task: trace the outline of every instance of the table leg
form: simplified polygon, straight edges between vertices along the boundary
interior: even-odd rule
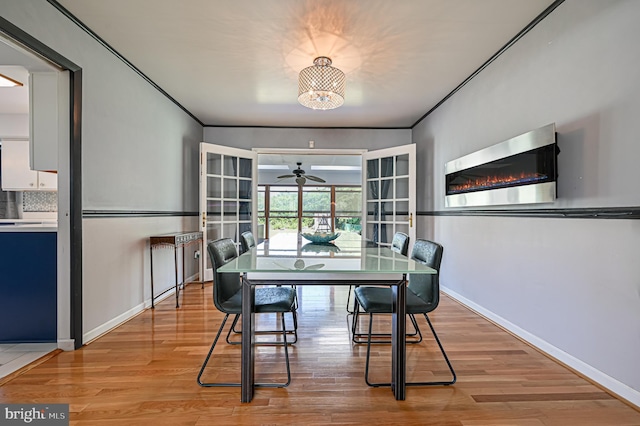
[[[241,402],[249,402],[253,399],[255,378],[254,374],[255,352],[254,314],[255,304],[255,287],[247,279],[247,273],[242,274],[242,334],[241,357]]]
[[[178,272],[178,245],[174,246],[174,260],[175,282],[175,286],[176,304],[176,308],[180,307],[179,306],[179,291]]]
[[[150,258],[151,278],[151,300],[152,304],[151,308],[154,309],[154,285],[153,264],[153,245],[150,245]]]
[[[396,400],[405,400],[406,394],[406,292],[406,274],[403,274],[403,280],[396,286],[392,286],[393,307],[392,318],[392,359],[391,386]]]

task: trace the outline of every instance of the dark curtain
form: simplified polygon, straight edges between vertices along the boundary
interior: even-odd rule
[[[392,179],[387,179],[385,180],[381,180],[380,189],[380,221],[386,221],[386,216],[385,203],[384,201],[387,197],[393,181]],[[393,170],[393,157],[390,157],[381,159],[381,176],[392,176]],[[387,233],[387,223],[381,223],[380,228],[380,243],[389,243]],[[393,214],[393,207],[390,213]]]
[[[239,180],[239,212],[238,210],[239,220],[251,220],[252,216],[252,205],[251,201],[252,193],[252,181]],[[240,177],[251,177],[252,171],[252,160],[248,159],[238,158],[238,167],[234,161],[234,173]],[[239,225],[239,230],[240,234],[246,231],[252,231],[251,224],[241,223]],[[235,169],[239,167],[239,171]]]
[[[378,187],[379,180],[369,180],[369,192],[371,195],[371,197],[365,197],[373,199],[379,200]],[[377,161],[367,161],[367,177],[376,176]],[[372,235],[370,236],[370,240],[377,244],[379,237],[379,233],[378,224],[374,222],[373,226]],[[377,220],[379,216],[379,204],[377,201],[374,205],[374,211],[369,213],[369,215],[373,215],[374,219]]]

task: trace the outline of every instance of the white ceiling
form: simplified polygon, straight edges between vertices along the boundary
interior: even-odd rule
[[[550,5],[552,0],[190,0],[57,0],[69,11],[206,125],[302,127],[410,127]],[[326,111],[309,110],[297,103],[297,74],[318,56],[331,56],[334,66],[343,70],[347,75],[345,104],[336,110]]]
[[[22,83],[24,86],[10,87],[0,87],[0,114],[28,114],[29,110],[29,98],[28,79],[29,71],[51,71],[53,67],[31,54],[20,49],[14,44],[5,39],[0,36],[0,73]]]

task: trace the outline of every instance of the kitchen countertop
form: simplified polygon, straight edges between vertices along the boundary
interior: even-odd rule
[[[0,219],[0,233],[3,232],[57,232],[57,221],[48,219]]]

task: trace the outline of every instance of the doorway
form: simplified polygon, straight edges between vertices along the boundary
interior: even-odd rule
[[[60,74],[65,73],[68,85],[66,91],[60,91],[59,99],[68,106],[60,107],[63,113],[68,114],[67,118],[60,121],[58,150],[51,155],[58,155],[58,213],[57,226],[57,344],[60,349],[71,350],[80,348],[83,344],[82,287],[82,187],[81,174],[82,154],[81,143],[82,103],[82,68],[0,16],[0,43],[8,46],[24,58],[34,58],[39,61],[44,61],[58,70]],[[3,54],[3,59],[9,58]],[[30,65],[21,64],[26,67]]]
[[[362,178],[362,164],[361,153],[319,152],[310,150],[270,152],[258,153],[257,206],[258,221],[257,236],[259,240],[270,238],[281,233],[352,232],[360,225],[362,206],[361,192]],[[294,173],[298,170],[302,170],[306,179],[300,181]]]

